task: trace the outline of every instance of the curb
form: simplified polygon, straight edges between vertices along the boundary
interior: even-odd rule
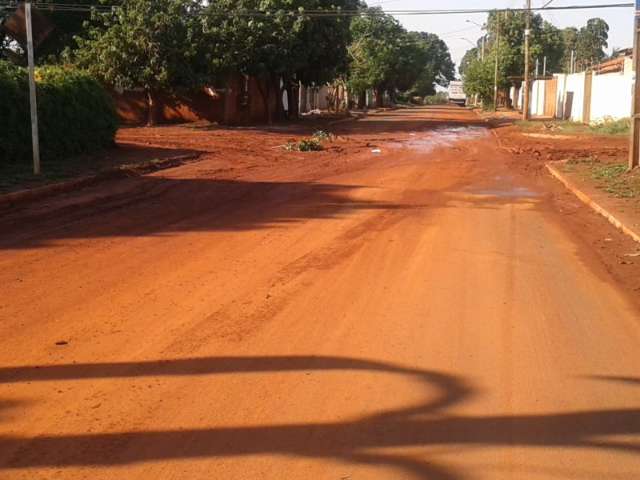
[[[588,195],[579,189],[570,181],[562,175],[562,173],[552,164],[565,164],[566,160],[561,161],[545,163],[545,166],[552,176],[558,180],[580,200],[591,208],[596,212],[607,219],[611,224],[630,237],[635,241],[640,243],[640,234],[626,225],[610,212],[599,204]]]
[[[142,175],[149,173],[182,165],[186,161],[195,159],[199,157],[199,153],[175,156],[160,160],[154,160],[132,165],[123,165],[103,171],[93,175],[83,176],[79,178],[25,190],[18,191],[0,195],[0,207],[13,206],[18,204],[25,203],[62,193],[78,190],[108,180]]]

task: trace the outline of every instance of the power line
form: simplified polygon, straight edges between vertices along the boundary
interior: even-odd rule
[[[285,14],[295,16],[316,17],[354,17],[367,16],[371,17],[387,15],[400,16],[443,15],[455,15],[484,14],[498,11],[523,12],[528,10],[524,8],[488,9],[444,9],[422,10],[386,10],[388,11],[366,9],[350,10],[291,10],[257,11],[213,12],[214,15],[233,17],[267,17]],[[65,12],[89,12],[94,11],[109,12],[122,5],[103,5],[69,4],[34,2],[33,6],[42,10]],[[626,3],[617,3],[582,5],[547,6],[532,8],[531,11],[552,11],[583,10],[617,8],[629,8],[634,7],[634,3],[624,2]],[[9,9],[17,8],[17,2],[0,2],[0,8]]]

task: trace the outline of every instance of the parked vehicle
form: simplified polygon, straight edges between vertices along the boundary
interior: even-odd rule
[[[466,105],[466,95],[463,88],[463,81],[450,81],[448,89],[448,97],[450,103],[454,103],[460,105]]]

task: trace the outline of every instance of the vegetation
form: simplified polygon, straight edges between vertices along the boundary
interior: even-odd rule
[[[422,32],[408,32],[393,18],[378,8],[369,9],[370,15],[359,17],[309,15],[310,11],[367,9],[361,0],[219,0],[205,3],[195,0],[128,0],[112,2],[116,5],[107,12],[102,9],[91,14],[65,11],[42,12],[55,26],[55,33],[36,51],[39,62],[74,64],[108,86],[121,90],[140,89],[146,92],[149,124],[155,121],[155,98],[160,91],[169,91],[204,84],[230,87],[237,84],[238,75],[255,77],[269,121],[284,114],[282,98],[286,90],[290,112],[297,112],[297,85],[315,86],[331,82],[345,86],[362,101],[365,90],[375,90],[379,104],[385,92],[393,99],[402,91],[415,96],[433,95],[436,85],[446,86],[454,76],[454,66],[445,43],[435,35]],[[3,35],[0,51],[18,58],[17,63],[24,63],[24,53],[17,45],[10,46]],[[56,3],[99,4],[99,0],[61,0]]]
[[[526,19],[525,12],[491,12],[484,27],[487,32],[485,38],[485,53],[483,58],[481,52],[482,39],[478,40],[478,46],[467,51],[461,62],[460,70],[465,82],[465,90],[468,95],[477,95],[485,102],[492,100],[495,77],[495,62],[497,57],[499,66],[498,75],[498,87],[504,89],[511,85],[510,77],[522,77],[524,70],[524,34]],[[605,57],[604,49],[607,45],[609,27],[604,20],[598,18],[590,19],[582,29],[569,28],[561,30],[545,20],[538,14],[531,17],[530,57],[531,65],[535,65],[535,59],[539,59],[541,67],[546,56],[546,74],[557,73],[570,69],[571,51],[575,52],[576,65],[586,66]],[[501,38],[498,43],[498,31]]]
[[[569,161],[565,167],[566,170],[578,175],[591,182],[595,182],[595,186],[600,189],[617,198],[623,198],[636,199],[640,198],[640,173],[637,168],[629,172],[627,163],[615,162],[602,162],[594,158],[586,158],[584,159],[576,159]]]
[[[288,151],[299,151],[303,152],[316,151],[320,151],[324,149],[323,142],[331,140],[332,136],[330,133],[320,130],[313,133],[312,138],[307,138],[303,139],[298,142],[290,141],[283,148]]]
[[[87,30],[84,37],[77,38],[78,47],[74,52],[67,52],[67,57],[99,80],[118,89],[143,89],[146,93],[148,108],[148,123],[153,125],[155,117],[155,97],[157,92],[175,87],[198,84],[198,65],[202,35],[199,25],[200,3],[194,0],[130,0],[108,13],[93,13],[93,23]]]
[[[561,135],[572,134],[612,135],[629,135],[631,124],[630,118],[625,118],[616,120],[609,118],[605,118],[589,125],[579,122],[575,122],[563,120],[527,121],[517,121],[516,124],[523,130],[531,132],[537,132],[549,134],[557,134]]]
[[[437,94],[425,96],[423,101],[425,105],[443,105],[448,103],[448,94],[445,92],[438,92]]]
[[[596,134],[607,135],[629,135],[631,127],[631,122],[630,118],[626,118],[615,120],[610,118],[606,118],[589,126],[590,130]]]
[[[99,83],[87,74],[72,68],[50,66],[40,68],[36,71],[41,155],[44,161],[61,159],[108,146],[113,144],[117,123],[115,111],[110,98]],[[25,69],[4,61],[0,61],[0,157],[8,162],[19,162],[31,157],[30,119],[28,93],[28,77]]]
[[[359,95],[359,102],[362,107],[364,92],[369,89],[375,90],[377,106],[381,106],[384,92],[388,92],[394,101],[398,91],[409,92],[409,95],[423,96],[435,93],[435,84],[445,86],[454,78],[454,66],[445,43],[433,34],[406,31],[395,18],[382,14],[381,9],[369,9],[376,15],[355,18],[351,25],[353,41],[349,49],[351,60],[349,75],[349,83],[352,90]]]

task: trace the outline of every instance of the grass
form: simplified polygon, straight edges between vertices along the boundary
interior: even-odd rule
[[[585,178],[595,182],[596,187],[604,191],[617,198],[640,198],[640,171],[637,169],[629,171],[626,163],[614,162],[616,163],[604,163],[592,158],[586,158],[582,159],[574,159],[567,162],[566,167],[567,171],[579,173]]]
[[[541,120],[517,121],[516,125],[524,131],[529,132],[537,132],[551,134],[574,134],[579,135],[583,134],[592,135],[615,136],[628,135],[630,131],[630,118],[618,119],[620,120],[606,119],[599,122],[589,125],[577,122],[562,120]]]
[[[15,163],[7,162],[0,164],[0,193],[4,193],[20,189],[26,187],[33,187],[76,177],[79,175],[95,173],[101,169],[102,165],[98,164],[93,164],[86,158],[79,157],[59,162],[42,162],[41,169],[41,175],[34,175],[32,164],[28,162]]]

